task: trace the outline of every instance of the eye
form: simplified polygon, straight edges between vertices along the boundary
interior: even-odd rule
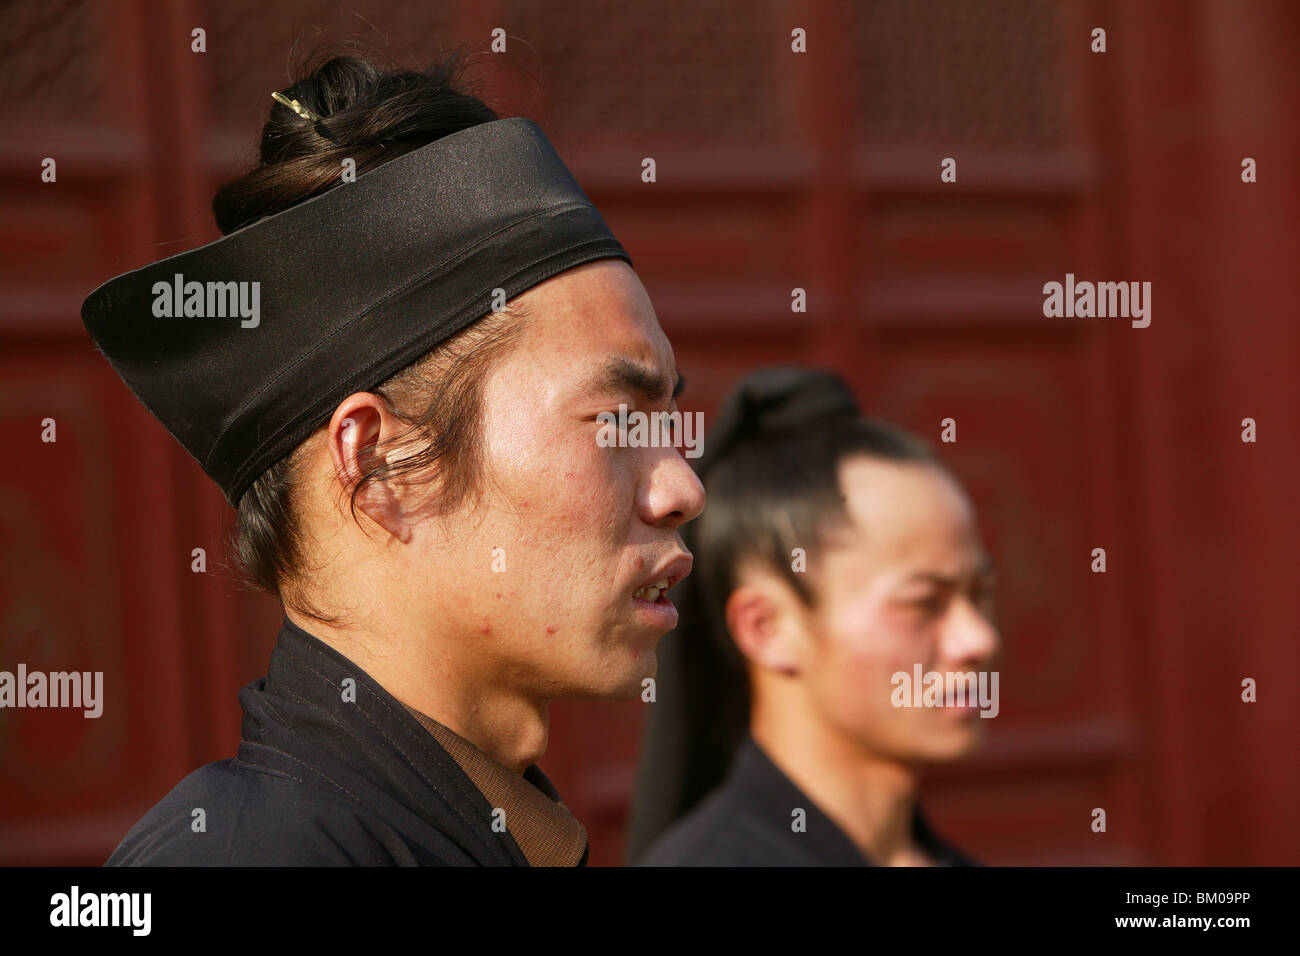
[[[906,602],[907,607],[918,617],[927,620],[941,615],[947,606],[947,597],[941,593],[937,593],[911,599]]]
[[[935,596],[918,602],[918,606],[928,614],[936,614],[942,611],[946,604],[945,598],[941,596]]]

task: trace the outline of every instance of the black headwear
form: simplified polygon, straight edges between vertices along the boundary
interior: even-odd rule
[[[636,792],[624,857],[633,862],[675,821],[686,813],[722,781],[733,754],[748,728],[749,718],[742,689],[746,676],[724,652],[725,633],[717,633],[705,610],[699,585],[693,575],[678,585],[673,598],[679,609],[679,625],[657,645],[656,701],[650,708],[643,737]],[[831,419],[857,417],[861,411],[846,383],[835,372],[790,366],[761,368],[745,376],[722,401],[694,467],[707,489],[709,471],[745,443]],[[693,553],[697,550],[693,523],[682,527],[683,540]]]
[[[633,262],[533,120],[514,116],[469,127],[413,150],[332,189],[197,248],[116,277],[93,291],[82,305],[82,319],[99,350],[136,396],[215,480],[232,506],[258,476],[308,436],[350,392],[372,388],[493,308],[553,275],[591,260],[613,257]]]

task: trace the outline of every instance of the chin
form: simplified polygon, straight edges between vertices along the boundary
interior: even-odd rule
[[[646,689],[642,683],[648,678],[653,679],[657,671],[657,664],[653,651],[642,651],[639,660],[626,669],[616,689],[612,690],[611,697],[615,699],[630,699],[639,698]],[[659,690],[655,686],[654,691],[656,698]]]
[[[925,759],[937,762],[954,761],[968,756],[978,751],[983,739],[983,729],[977,726],[957,732],[952,732],[936,738],[925,749]]]
[[[653,649],[640,649],[636,660],[632,660],[628,652],[613,661],[608,660],[595,665],[582,685],[563,699],[576,699],[618,701],[639,699],[644,689],[642,683],[646,678],[653,678],[657,671],[657,659]]]
[[[642,684],[647,678],[654,679],[657,673],[657,658],[654,646],[640,649],[636,659],[628,661],[624,679],[621,683],[620,694],[621,699],[639,698],[646,689]],[[659,688],[655,687],[654,691],[657,698]]]

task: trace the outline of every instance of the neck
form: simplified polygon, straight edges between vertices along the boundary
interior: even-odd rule
[[[485,670],[477,659],[461,660],[460,644],[450,637],[445,642],[432,635],[381,623],[371,629],[341,628],[327,625],[286,608],[288,619],[354,662],[393,697],[452,730],[505,767],[520,775],[545,754],[549,725],[549,701],[533,699],[512,691],[499,675]]]
[[[778,715],[756,703],[751,716],[751,733],[756,741],[790,780],[833,820],[862,853],[878,865],[921,865],[931,862],[913,837],[912,826],[918,780],[915,770],[905,764],[873,755],[824,723],[816,715]]]

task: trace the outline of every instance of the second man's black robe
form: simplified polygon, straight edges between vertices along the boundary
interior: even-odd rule
[[[840,828],[781,771],[751,735],[746,734],[736,753],[723,783],[690,812],[667,829],[637,862],[644,866],[875,866]],[[913,838],[939,865],[956,866],[977,865],[972,860],[937,837],[918,808],[913,815]],[[804,810],[804,829],[797,831],[792,827],[794,810]]]

